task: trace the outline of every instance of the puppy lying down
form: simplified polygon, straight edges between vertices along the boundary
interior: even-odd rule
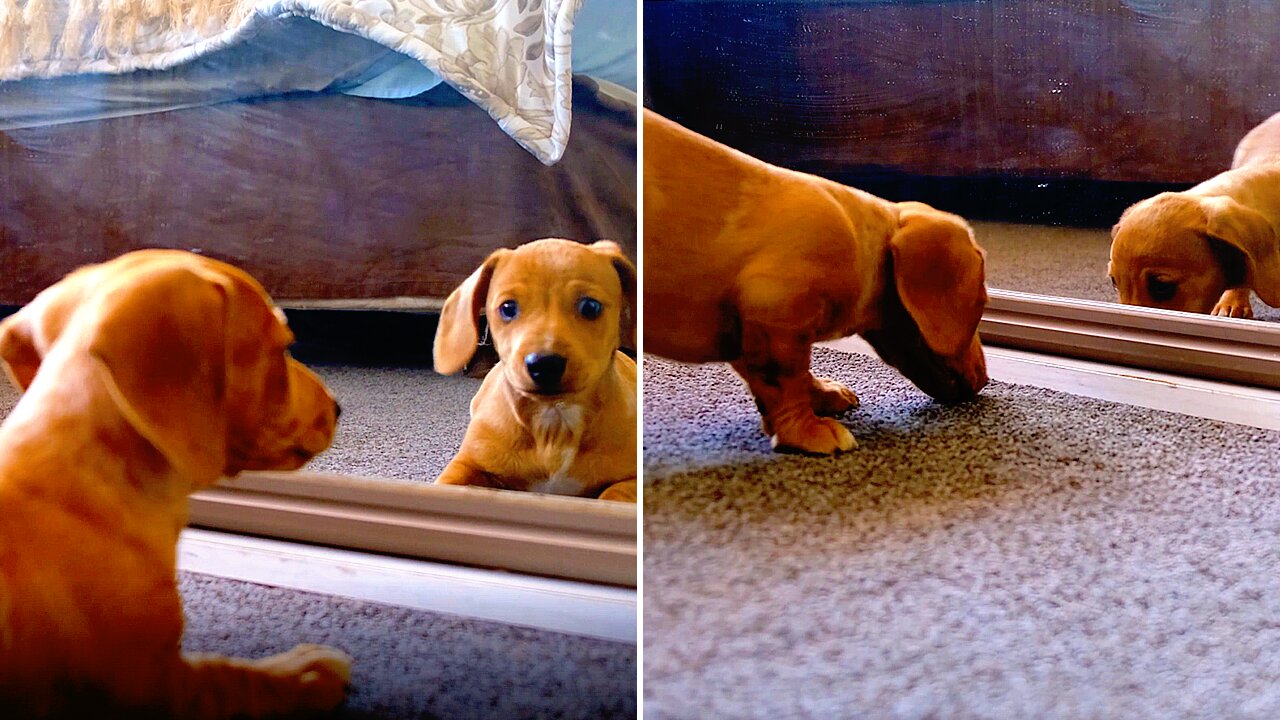
[[[763,417],[763,428],[775,448],[822,454],[852,449],[856,443],[847,428],[830,417],[857,406],[857,396],[842,384],[809,373],[810,350],[812,343],[860,334],[882,357],[933,398],[954,402],[972,397],[988,382],[977,327],[987,299],[984,281],[984,256],[965,221],[920,203],[893,203],[822,178],[769,165],[646,111],[644,117],[644,338],[646,351],[687,362],[728,362],[744,378]]]
[[[1252,318],[1250,289],[1271,307],[1280,307],[1280,241],[1276,232],[1280,225],[1280,114],[1276,114],[1249,132],[1238,144],[1231,169],[1183,192],[1166,192],[1139,202],[1127,209],[1113,229],[1108,271],[1121,303],[1222,316]]]
[[[301,710],[333,708],[343,700],[351,660],[335,648],[303,645],[275,657],[252,660],[180,653],[184,614],[176,585],[176,542],[187,521],[187,495],[245,470],[294,470],[328,447],[337,421],[336,403],[316,376],[286,354],[293,338],[280,313],[253,279],[234,267],[182,251],[146,250],[75,271],[0,324],[0,357],[11,379],[24,393],[0,429],[0,708],[2,716],[102,717],[107,707],[121,707],[118,717],[255,718]]]
[[[500,362],[490,371],[471,403],[471,419],[459,452],[437,479],[437,483],[483,486],[630,501],[636,500],[636,367],[634,361],[618,349],[634,335],[635,270],[615,243],[604,240],[588,246],[564,239],[545,239],[494,252],[445,302],[434,343],[435,370],[447,375],[461,370],[477,348],[480,315],[486,316]]]

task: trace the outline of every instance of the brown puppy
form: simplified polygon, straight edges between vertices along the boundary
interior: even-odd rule
[[[479,315],[485,314],[501,362],[489,373],[471,403],[471,420],[459,452],[436,481],[443,484],[474,485],[631,501],[636,500],[636,365],[618,349],[634,332],[635,270],[614,242],[601,241],[589,246],[566,240],[544,238],[511,250],[497,250],[446,300],[434,344],[435,370],[448,375],[462,369],[477,348]]]
[[[1248,133],[1238,144],[1231,169],[1184,192],[1167,192],[1139,202],[1127,209],[1113,229],[1108,271],[1121,303],[1233,317],[1253,317],[1249,293],[1252,288],[1267,305],[1280,306],[1280,253],[1276,233],[1280,218],[1280,114],[1274,115]]]
[[[745,379],[756,400],[774,447],[821,454],[850,449],[856,444],[846,427],[827,417],[857,406],[857,396],[841,384],[809,374],[810,347],[814,342],[861,334],[881,356],[931,396],[947,402],[970,398],[986,384],[985,361],[976,330],[986,302],[983,255],[964,220],[919,203],[892,203],[825,179],[768,165],[647,111],[644,116],[645,350],[685,362],[727,361]]]
[[[296,469],[329,445],[336,425],[336,403],[316,376],[286,355],[293,336],[256,281],[233,267],[186,252],[149,249],[75,271],[0,325],[0,358],[23,395],[0,429],[0,707],[13,715],[101,716],[100,701],[166,717],[193,718],[253,717],[336,706],[344,695],[351,659],[333,648],[301,645],[281,655],[255,661],[179,653],[184,617],[176,584],[176,542],[187,521],[187,495],[247,469]]]

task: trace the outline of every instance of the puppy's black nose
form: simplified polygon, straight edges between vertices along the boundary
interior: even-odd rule
[[[565,357],[554,354],[546,354],[530,353],[524,357],[525,366],[529,376],[541,391],[553,390],[557,388],[565,372],[567,361]]]
[[[342,407],[336,400],[334,404],[335,410],[335,420],[340,419],[342,412]]]

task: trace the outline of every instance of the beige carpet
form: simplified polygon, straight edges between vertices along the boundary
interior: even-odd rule
[[[988,287],[1057,296],[1116,303],[1116,295],[1107,275],[1110,241],[1109,229],[1095,229],[989,222],[973,222],[977,242],[988,252],[987,269]],[[1263,304],[1254,294],[1252,301],[1256,320],[1280,321],[1280,311]]]

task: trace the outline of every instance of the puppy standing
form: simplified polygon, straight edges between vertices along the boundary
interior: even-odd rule
[[[296,469],[329,445],[335,428],[336,404],[317,377],[286,354],[292,335],[257,283],[233,267],[182,251],[136,252],[74,272],[0,325],[0,359],[24,395],[0,428],[0,704],[7,717],[51,713],[73,717],[101,717],[101,701],[176,718],[260,717],[299,710],[332,708],[342,701],[351,659],[331,648],[301,645],[283,654],[257,661],[179,653],[184,617],[176,584],[176,544],[187,519],[187,495],[224,477],[252,469]]]
[[[460,450],[436,481],[444,484],[473,485],[635,501],[636,437],[636,365],[618,349],[634,332],[635,270],[616,244],[605,240],[588,246],[562,239],[543,239],[512,250],[497,250],[447,298],[434,342],[434,368],[445,375],[460,371],[477,348],[479,315],[485,314],[501,362],[488,374],[471,403],[471,419]]]
[[[685,362],[727,361],[749,384],[774,447],[824,454],[853,448],[851,432],[830,417],[858,405],[854,393],[838,383],[809,374],[812,343],[860,333],[882,357],[934,398],[950,402],[971,397],[987,382],[984,357],[976,329],[986,302],[983,255],[964,220],[919,203],[893,203],[818,177],[771,166],[646,111],[644,116],[645,350]]]
[[[1167,192],[1139,202],[1127,209],[1113,229],[1108,271],[1121,303],[1233,317],[1253,317],[1249,292],[1251,288],[1267,305],[1280,306],[1280,242],[1276,239],[1280,221],[1280,114],[1274,115],[1249,132],[1238,144],[1231,169],[1184,192]]]

